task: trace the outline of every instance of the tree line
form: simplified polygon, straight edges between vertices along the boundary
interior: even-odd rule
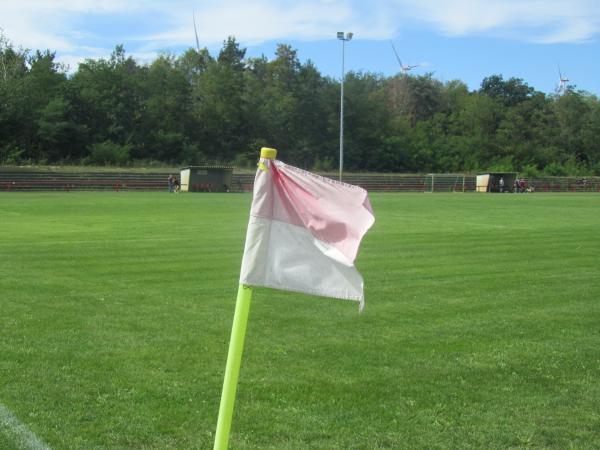
[[[274,57],[246,58],[245,51],[233,37],[227,38],[217,56],[205,49],[189,49],[181,55],[162,54],[148,64],[139,64],[118,44],[109,59],[87,59],[72,73],[56,61],[55,52],[18,49],[0,34],[0,164],[179,165],[224,162],[251,167],[255,162],[260,146],[278,147],[285,161],[308,169],[329,170],[338,166],[340,81],[322,75],[311,61],[301,63],[296,50],[285,44],[278,45]],[[429,74],[415,76],[400,74],[388,78],[376,73],[350,72],[345,79],[344,158],[345,170],[391,172],[474,172],[486,170],[520,171],[532,175],[600,175],[600,103],[597,97],[569,85],[560,95],[540,93],[519,78],[504,79],[501,74],[484,78],[479,89],[471,92],[461,80],[441,82]]]

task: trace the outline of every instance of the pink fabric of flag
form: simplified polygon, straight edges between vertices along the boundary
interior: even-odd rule
[[[262,158],[260,162],[254,185],[254,194],[241,270],[240,283],[253,286],[262,286],[311,294],[359,301],[362,309],[364,305],[363,280],[353,263],[356,257],[361,239],[374,222],[374,216],[365,190],[359,187],[328,179],[285,164],[279,161]]]

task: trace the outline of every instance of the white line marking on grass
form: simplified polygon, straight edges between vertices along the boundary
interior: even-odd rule
[[[21,449],[30,450],[50,450],[50,447],[44,443],[30,430],[13,415],[4,405],[0,404],[0,432],[4,433],[10,437]]]

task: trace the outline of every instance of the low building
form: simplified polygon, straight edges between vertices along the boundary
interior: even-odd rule
[[[181,169],[180,175],[181,187],[181,191],[188,192],[229,192],[232,180],[233,167],[229,166],[215,166],[189,166]]]
[[[490,172],[485,174],[477,175],[476,186],[476,192],[513,192],[514,188],[514,183],[517,176],[517,172]]]

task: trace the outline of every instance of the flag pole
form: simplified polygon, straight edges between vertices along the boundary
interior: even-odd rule
[[[231,335],[222,392],[221,400],[214,444],[214,450],[226,450],[228,446],[228,442],[239,373],[249,310],[252,294],[252,289],[251,287],[240,284],[238,291]]]
[[[236,393],[246,330],[249,311],[252,295],[252,288],[246,285],[240,284],[238,290],[228,353],[225,372],[219,413],[215,437],[214,450],[227,450]],[[261,148],[261,158],[275,159],[276,155],[276,150],[267,148]]]

